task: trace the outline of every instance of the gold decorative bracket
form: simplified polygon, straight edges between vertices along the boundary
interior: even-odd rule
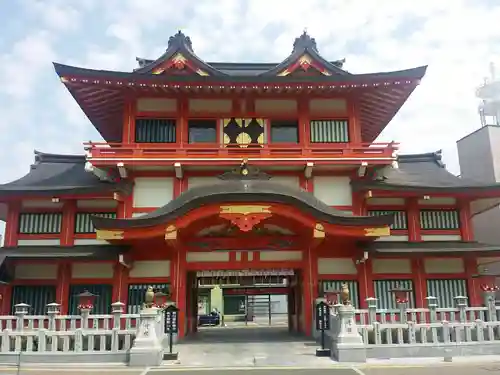
[[[364,235],[370,237],[375,237],[390,236],[390,228],[388,227],[382,227],[380,228],[365,228],[364,231]]]
[[[165,234],[165,240],[171,241],[175,241],[177,238],[177,229],[174,225],[170,225],[166,227]]]
[[[313,231],[313,238],[320,239],[321,239],[325,238],[326,234],[324,230],[324,228],[323,224],[319,223],[316,223],[316,224]]]
[[[220,206],[220,214],[236,214],[243,215],[256,214],[260,214],[264,213],[269,214],[271,213],[270,206],[250,205],[237,205],[233,206]]]
[[[112,230],[96,230],[96,239],[101,240],[120,240],[124,238],[124,231]]]

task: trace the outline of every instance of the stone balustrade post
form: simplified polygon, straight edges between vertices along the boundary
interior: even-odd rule
[[[376,311],[377,309],[377,303],[378,299],[373,297],[369,297],[364,300],[367,302],[368,310],[368,320],[369,324],[372,324],[377,321]]]
[[[487,308],[487,320],[490,321],[497,321],[496,306],[496,291],[492,290],[485,290],[487,291],[483,291],[483,297],[484,303]]]
[[[437,301],[437,297],[432,296],[428,296],[425,298],[427,302],[427,306],[429,310],[429,315],[430,323],[438,322],[437,321],[437,306],[438,308]]]
[[[85,330],[89,328],[89,317],[91,310],[90,308],[81,308],[80,310],[80,314],[82,318],[81,321],[81,328]]]
[[[119,329],[121,328],[121,316],[123,313],[125,304],[119,301],[118,302],[112,303],[111,308],[112,306],[113,323],[113,327]]]
[[[464,296],[455,296],[454,298],[455,304],[459,310],[459,318],[460,322],[464,323],[467,321],[467,317],[466,310],[468,297]]]
[[[162,363],[164,351],[161,341],[158,337],[157,329],[158,309],[155,307],[145,307],[140,313],[140,320],[136,338],[135,338],[133,346],[130,350],[130,360],[129,365],[132,366],[148,367],[153,366],[158,366]]]
[[[50,303],[46,305],[47,310],[48,320],[48,330],[52,331],[56,331],[57,329],[56,318],[60,313],[60,304],[53,302],[55,303]]]
[[[408,302],[399,302],[399,301],[395,304],[397,304],[397,308],[399,311],[400,324],[401,323],[406,323],[408,322],[406,310],[408,307]]]
[[[25,316],[28,315],[29,309],[31,306],[27,304],[23,303],[19,303],[14,306],[15,310],[15,314],[17,318],[16,329],[16,330],[20,331],[24,329],[24,325]]]

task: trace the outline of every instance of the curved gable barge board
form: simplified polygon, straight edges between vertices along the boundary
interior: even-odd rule
[[[208,186],[195,187],[183,193],[177,198],[160,208],[148,214],[134,218],[126,219],[111,219],[93,216],[92,221],[96,229],[120,229],[148,227],[166,223],[181,217],[187,213],[201,206],[229,203],[262,203],[290,205],[326,223],[348,226],[383,226],[392,224],[394,220],[394,215],[374,216],[354,216],[332,208],[308,193],[276,183],[268,181],[228,181],[224,183],[219,183]]]
[[[261,74],[263,76],[275,76],[281,73],[299,61],[301,57],[306,55],[310,57],[312,61],[317,63],[326,70],[329,74],[346,76],[352,74],[342,69],[345,59],[335,61],[331,62],[323,58],[318,51],[315,39],[310,37],[304,30],[304,33],[299,37],[295,39],[292,52],[288,57],[279,64],[271,69]]]
[[[213,76],[224,76],[226,74],[209,65],[209,64],[205,62],[195,54],[192,45],[191,39],[179,30],[176,34],[169,39],[168,43],[168,47],[164,54],[157,59],[156,60],[147,62],[143,59],[136,59],[142,66],[134,71],[135,73],[142,74],[153,74],[155,69],[167,63],[178,54],[182,54],[187,60],[195,65],[195,67],[200,69]]]

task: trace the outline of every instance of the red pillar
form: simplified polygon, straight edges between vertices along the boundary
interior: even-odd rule
[[[477,279],[473,278],[473,275],[478,274],[477,259],[473,254],[469,254],[464,257],[464,266],[466,274],[467,286],[469,301],[469,306],[481,306],[483,302],[481,294],[479,290],[479,286],[481,282]]]
[[[361,131],[359,118],[358,103],[352,97],[348,102],[348,115],[349,121],[348,125],[349,131],[349,142],[353,144],[357,145],[361,144],[362,140],[361,135]]]
[[[113,283],[113,293],[112,302],[121,302],[127,304],[128,298],[128,279],[129,269],[121,264],[117,263],[114,268]]]
[[[186,310],[187,289],[186,284],[187,284],[186,255],[185,249],[179,246],[176,250],[178,251],[177,255],[177,259],[176,276],[175,274],[176,282],[176,303],[179,310],[179,337],[181,338],[185,336],[186,330],[186,321],[187,323],[186,315],[187,311]]]
[[[411,259],[411,263],[413,278],[413,285],[415,298],[416,308],[423,308],[427,307],[425,298],[427,297],[427,287],[425,275],[423,271],[424,267],[422,258],[416,257]]]
[[[302,290],[303,294],[303,306],[302,306],[304,333],[308,336],[312,334],[312,329],[314,293],[313,291],[314,285],[312,264],[313,260],[311,247],[308,247],[306,254],[306,258],[304,263],[303,272],[303,278],[302,282],[303,288]]]
[[[421,242],[420,217],[420,213],[418,205],[418,198],[409,198],[407,201],[407,209],[408,231],[409,242]]]
[[[72,268],[70,262],[63,261],[59,263],[58,274],[58,280],[56,290],[56,302],[60,304],[60,308],[61,314],[67,314],[69,309],[69,284],[70,286]]]
[[[63,209],[63,213],[61,229],[61,246],[73,246],[74,242],[75,220],[77,208],[77,203],[73,200],[64,202]]]
[[[458,202],[459,209],[460,229],[461,237],[462,241],[473,241],[474,238],[472,225],[471,221],[470,202],[468,201],[462,200]]]
[[[4,243],[4,247],[13,247],[17,246],[18,238],[19,220],[19,216],[21,209],[21,203],[17,201],[18,202],[13,202],[9,203],[8,208],[7,219],[6,223]]]

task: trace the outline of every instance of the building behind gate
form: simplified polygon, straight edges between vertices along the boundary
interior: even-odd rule
[[[195,54],[191,38],[179,32],[170,38],[166,52],[155,60],[138,59],[138,68],[131,72],[104,71],[54,64],[57,75],[104,140],[86,143],[83,155],[64,155],[35,152],[35,161],[23,178],[0,186],[0,215],[7,222],[1,269],[2,313],[9,314],[17,303],[27,303],[34,315],[43,314],[48,303],[59,302],[63,314],[77,314],[78,294],[86,290],[96,295],[93,313],[109,313],[113,301],[125,302],[129,314],[140,310],[145,290],[150,284],[157,291],[168,292],[180,310],[180,337],[196,331],[197,316],[216,308],[232,318],[271,314],[271,310],[285,312],[290,329],[311,335],[314,301],[321,296],[334,301],[345,283],[354,306],[367,309],[367,298],[376,297],[379,308],[396,309],[396,300],[407,300],[411,307],[423,307],[428,296],[436,297],[439,308],[453,307],[455,295],[466,296],[469,305],[482,305],[481,287],[492,282],[477,269],[500,256],[499,247],[474,241],[470,218],[500,196],[500,184],[485,184],[455,176],[446,170],[439,153],[398,155],[398,144],[375,141],[424,77],[426,67],[379,73],[353,74],[344,69],[345,60],[328,60],[321,55],[314,39],[305,33],[294,40],[291,54],[280,63],[206,62]]]

